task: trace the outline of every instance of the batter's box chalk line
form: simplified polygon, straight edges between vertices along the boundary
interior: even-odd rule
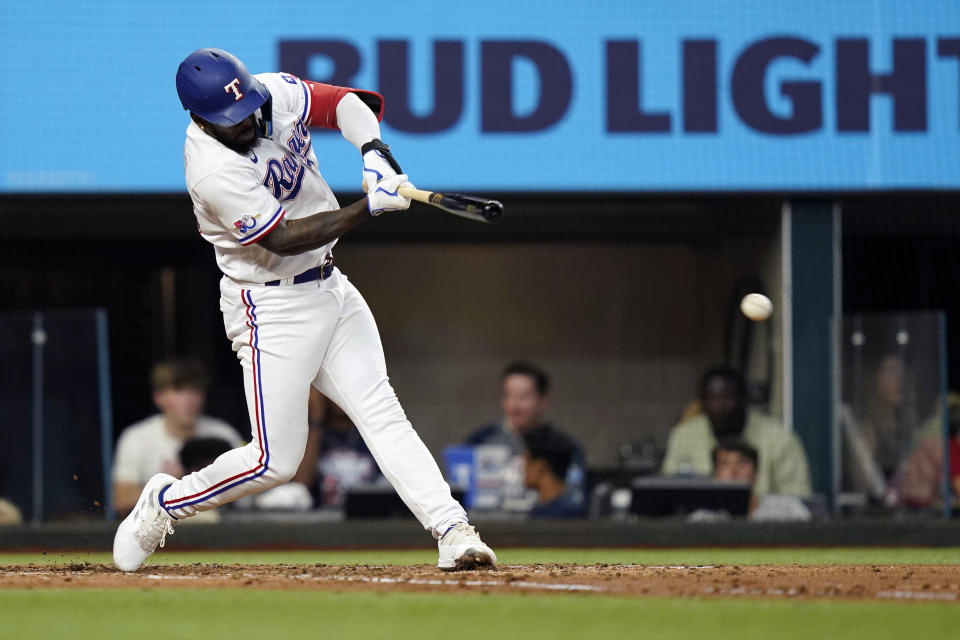
[[[536,589],[564,591],[601,592],[606,590],[601,587],[591,585],[556,583],[546,583],[523,581],[508,582],[496,580],[470,580],[436,579],[393,577],[348,576],[312,576],[308,574],[299,574],[291,577],[298,580],[308,580],[318,582],[358,582],[376,584],[400,584],[438,586],[478,587],[482,588],[493,587],[514,587]],[[261,578],[265,576],[254,574],[242,574],[247,578]]]

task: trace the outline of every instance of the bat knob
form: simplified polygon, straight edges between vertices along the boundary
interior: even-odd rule
[[[493,223],[497,223],[501,221],[503,214],[503,205],[499,201],[491,200],[483,205],[481,212],[481,214],[486,221]]]

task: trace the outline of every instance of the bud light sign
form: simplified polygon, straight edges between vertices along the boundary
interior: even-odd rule
[[[133,9],[121,2],[94,3],[63,28],[45,19],[42,5],[15,3],[0,10],[1,70],[18,93],[17,123],[0,151],[0,190],[11,192],[62,191],[182,191],[182,142],[187,119],[176,98],[172,80],[180,60],[199,47],[220,46],[241,58],[252,72],[282,71],[316,81],[378,91],[386,97],[381,134],[413,181],[430,189],[538,192],[817,191],[960,189],[960,4],[871,2],[721,3],[705,0],[519,3],[495,0],[478,5],[440,3],[414,12],[380,0],[325,11],[316,3],[299,6],[296,20],[263,21],[259,2],[230,2],[215,21],[197,20],[191,2]],[[360,181],[359,154],[335,132],[312,130],[321,171],[335,190],[357,192]],[[97,44],[108,37],[124,55],[110,55]]]

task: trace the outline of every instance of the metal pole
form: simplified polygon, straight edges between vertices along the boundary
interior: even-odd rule
[[[793,430],[793,399],[794,395],[793,382],[793,301],[792,228],[792,203],[788,200],[783,203],[781,210],[782,309],[780,313],[781,325],[782,363],[782,401],[783,423],[788,430]]]
[[[33,358],[33,385],[32,389],[33,411],[33,417],[32,428],[33,432],[32,481],[32,512],[31,523],[40,524],[43,520],[43,475],[44,470],[43,463],[43,354],[47,336],[44,328],[42,312],[36,311],[33,318],[33,329],[31,335]]]
[[[109,362],[109,351],[107,313],[104,309],[97,309],[96,314],[98,380],[101,433],[101,453],[102,457],[104,490],[106,506],[106,517],[108,521],[113,521],[115,517],[114,497],[112,491],[111,472],[113,464],[112,459],[113,444],[111,382]]]
[[[842,446],[841,435],[842,389],[843,352],[841,338],[843,319],[842,290],[843,286],[842,247],[842,209],[839,202],[833,202],[833,310],[831,317],[831,399],[832,414],[830,440],[831,452],[829,499],[830,510],[834,513],[838,513],[837,505],[841,487],[841,456]]]

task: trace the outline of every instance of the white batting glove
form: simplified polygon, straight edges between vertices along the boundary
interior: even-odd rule
[[[410,199],[399,194],[398,190],[399,186],[413,187],[405,173],[385,178],[375,183],[367,196],[369,209],[372,215],[376,216],[385,211],[395,211],[408,209],[411,203]]]
[[[363,154],[363,190],[367,193],[372,193],[377,183],[385,178],[396,176],[398,173],[391,165],[384,156],[380,150],[372,149]]]

